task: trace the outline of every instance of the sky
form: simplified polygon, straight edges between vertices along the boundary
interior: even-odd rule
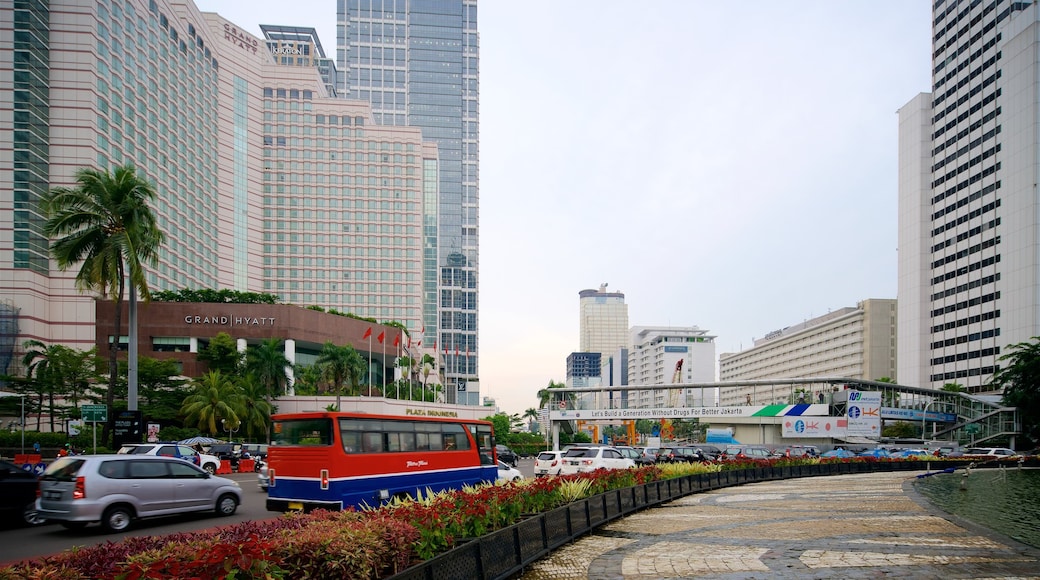
[[[482,0],[477,10],[480,39],[480,394],[494,398],[502,412],[521,414],[538,403],[537,392],[551,381],[564,382],[567,355],[579,350],[579,292],[607,282],[609,291],[625,293],[630,326],[696,326],[716,337],[716,355],[750,348],[757,337],[869,298],[897,298],[897,110],[930,86],[930,3],[926,0],[750,0],[738,3],[701,0]],[[335,54],[335,1],[196,0],[200,10],[217,12],[258,37],[260,23],[316,27],[327,54]]]

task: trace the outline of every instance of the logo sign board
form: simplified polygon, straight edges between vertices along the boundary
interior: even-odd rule
[[[847,426],[846,435],[851,436],[859,436],[871,438],[879,438],[881,429],[881,391],[863,391],[849,390],[846,412]]]
[[[840,417],[791,417],[782,423],[782,437],[788,438],[842,437],[846,435],[847,419]]]

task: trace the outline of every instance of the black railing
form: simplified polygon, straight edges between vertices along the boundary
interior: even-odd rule
[[[564,544],[591,532],[594,528],[631,513],[691,494],[750,483],[806,477],[894,471],[915,471],[941,469],[952,466],[964,467],[968,462],[901,461],[897,462],[857,462],[768,467],[707,473],[651,482],[633,487],[610,491],[531,516],[518,523],[464,543],[451,550],[393,576],[389,580],[501,580],[509,578]]]

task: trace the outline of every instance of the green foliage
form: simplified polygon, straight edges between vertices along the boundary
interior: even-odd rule
[[[315,363],[329,388],[337,397],[336,405],[337,410],[341,408],[341,398],[344,393],[344,388],[348,383],[351,390],[345,394],[352,395],[357,394],[360,388],[360,383],[366,369],[366,363],[359,353],[350,345],[338,346],[331,342],[326,342]]]
[[[193,392],[185,399],[181,410],[187,424],[196,426],[203,433],[219,437],[226,425],[233,429],[239,428],[241,421],[239,413],[242,409],[242,392],[229,375],[224,375],[218,371],[211,371],[204,376],[193,381]]]
[[[897,421],[895,422],[887,422],[882,432],[882,437],[887,437],[897,439],[915,438],[920,436],[921,429],[921,425],[905,421]]]
[[[226,374],[236,374],[243,361],[242,355],[238,350],[236,340],[225,332],[220,332],[212,338],[206,346],[198,352],[197,357],[199,361],[206,362],[211,371],[216,371]]]
[[[279,304],[279,296],[267,293],[243,292],[227,289],[216,290],[208,289],[183,289],[176,291],[161,291],[153,294],[152,299],[157,301],[172,302],[207,303],[261,304]]]
[[[504,413],[497,413],[497,414],[483,418],[483,420],[491,422],[493,425],[494,434],[497,442],[504,444],[509,444],[505,442],[509,439],[511,434],[510,427],[510,416]]]
[[[1007,364],[992,376],[990,383],[992,387],[1003,391],[1003,404],[1017,408],[1023,434],[1034,443],[1040,442],[1040,337],[1033,337],[1030,342],[1024,342],[1011,345],[1005,349],[1005,353],[999,360]]]
[[[941,389],[942,391],[947,392],[957,392],[955,393],[963,392],[967,392],[964,386],[960,384],[956,383],[945,383]]]

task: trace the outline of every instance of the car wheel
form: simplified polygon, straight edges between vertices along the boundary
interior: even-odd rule
[[[22,517],[23,523],[29,526],[34,526],[43,524],[46,520],[42,518],[36,508],[35,500],[34,502],[27,504],[22,513]]]
[[[234,514],[238,506],[238,501],[232,494],[224,494],[218,499],[215,510],[217,515],[222,516],[229,516]]]
[[[204,470],[211,475],[214,475],[216,471],[216,467],[213,463],[208,463],[202,467]]]
[[[107,532],[121,532],[127,530],[130,526],[133,520],[133,512],[130,507],[123,505],[116,505],[106,509],[101,519],[101,525]]]
[[[59,523],[63,528],[74,530],[83,528],[87,526],[87,522],[77,521],[63,521]]]

